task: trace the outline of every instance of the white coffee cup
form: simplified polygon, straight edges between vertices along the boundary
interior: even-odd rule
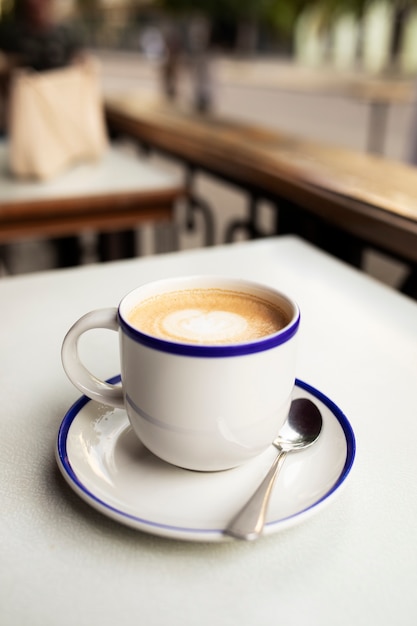
[[[227,469],[239,465],[265,450],[277,435],[287,415],[296,374],[296,343],[300,317],[298,306],[292,299],[270,287],[240,279],[201,275],[162,280],[140,286],[125,296],[118,307],[91,311],[78,320],[68,332],[62,345],[62,362],[68,377],[79,390],[93,400],[112,406],[125,408],[134,431],[144,445],[157,456],[170,463],[188,469],[206,471]],[[258,301],[283,313],[285,319],[283,327],[266,335],[241,339],[239,334],[249,319],[239,320],[240,312],[222,314],[215,311],[196,312],[189,304],[188,299],[200,292],[241,298],[245,309]],[[122,386],[114,385],[98,379],[81,363],[78,352],[78,339],[85,332],[96,327],[119,331]],[[196,338],[174,336],[159,336],[134,326],[131,313],[145,302],[172,298],[173,291],[188,312],[192,308],[191,320],[186,321],[187,334],[197,332]],[[174,312],[172,319],[187,317],[180,307],[180,313]],[[157,315],[145,313],[145,318],[157,319]]]

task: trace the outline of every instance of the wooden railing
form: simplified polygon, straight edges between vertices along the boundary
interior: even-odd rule
[[[277,207],[277,232],[295,232],[350,262],[360,264],[361,252],[365,246],[377,248],[408,263],[413,271],[417,263],[417,170],[410,166],[378,156],[333,147],[299,139],[287,134],[214,116],[200,116],[169,105],[133,94],[128,96],[106,98],[106,117],[111,131],[128,135],[146,146],[163,152],[183,161],[191,172],[202,170],[245,189],[250,195],[247,219],[229,224],[225,236],[226,241],[233,240],[237,231],[244,229],[251,238],[267,234],[259,230],[257,224],[257,200],[265,198],[273,200]],[[405,291],[413,292],[415,275],[412,271]]]

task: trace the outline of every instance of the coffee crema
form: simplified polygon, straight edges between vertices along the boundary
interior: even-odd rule
[[[158,338],[177,342],[206,345],[219,345],[240,343],[256,340],[274,334],[286,326],[290,321],[287,314],[276,305],[252,294],[216,288],[194,288],[158,294],[143,301],[134,307],[127,316],[129,323],[140,331]]]

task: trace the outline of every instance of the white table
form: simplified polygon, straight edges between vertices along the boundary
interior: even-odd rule
[[[10,242],[29,236],[55,236],[79,234],[85,230],[117,231],[150,223],[172,220],[176,201],[186,193],[179,177],[155,167],[145,161],[123,152],[111,145],[99,161],[80,163],[48,181],[38,181],[14,178],[9,173],[7,143],[0,141],[0,242]]]
[[[2,396],[0,451],[1,490],[0,503],[0,621],[2,626],[109,625],[245,625],[371,626],[414,626],[417,622],[415,591],[417,579],[417,396],[415,389],[417,366],[417,304],[291,236],[109,264],[6,279],[0,281],[0,381]],[[60,363],[60,346],[66,329],[86,310],[116,304],[123,294],[144,280],[192,272],[225,273],[259,280],[284,289],[298,300],[302,313],[298,376],[324,392],[344,411],[355,431],[358,455],[348,481],[332,504],[304,523],[253,543],[192,543],[160,538],[124,527],[90,508],[66,485],[55,464],[54,451],[57,430],[66,410],[79,395],[67,380]],[[99,331],[88,340],[89,364],[98,375],[110,376],[118,372],[116,335]]]

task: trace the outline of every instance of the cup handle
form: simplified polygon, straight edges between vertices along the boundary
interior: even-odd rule
[[[95,377],[83,364],[79,358],[78,345],[78,341],[82,334],[90,330],[100,328],[118,331],[119,327],[117,316],[117,308],[109,308],[91,311],[82,317],[70,328],[63,341],[61,355],[63,367],[68,377],[71,381],[80,391],[91,399],[118,408],[124,408],[124,402],[122,387],[108,383]]]

